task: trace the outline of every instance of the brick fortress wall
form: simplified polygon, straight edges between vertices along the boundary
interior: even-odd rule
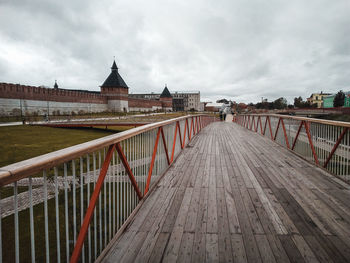
[[[75,90],[60,89],[56,89],[41,87],[29,86],[16,84],[0,83],[0,98],[16,99],[31,100],[48,101],[65,102],[88,103],[107,104],[107,97],[103,96],[98,92],[83,91]]]
[[[48,88],[6,83],[0,83],[0,115],[17,115],[21,110],[23,114],[29,114],[36,113],[40,115],[45,115],[49,110],[49,115],[59,111],[62,114],[70,114],[73,112],[78,113],[79,111],[84,112],[98,112],[110,110],[108,106],[108,100],[112,99],[116,99],[128,101],[128,111],[150,111],[166,109],[171,105],[171,101],[161,101],[157,100],[128,97],[128,90],[126,89],[104,88],[101,92],[95,92],[79,90],[58,89]]]

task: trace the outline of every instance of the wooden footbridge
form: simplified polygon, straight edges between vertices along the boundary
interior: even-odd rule
[[[17,186],[22,178],[29,179],[28,199],[31,203],[31,177],[43,176],[43,196],[54,195],[53,199],[44,201],[41,207],[29,206],[26,223],[20,220],[22,215],[15,211],[10,220],[0,220],[2,261],[35,261],[161,262],[348,262],[350,258],[350,207],[349,164],[349,124],[277,115],[253,115],[237,116],[233,122],[219,122],[211,116],[198,115],[185,117],[148,125],[1,168],[0,185],[14,187],[14,208],[18,209]],[[66,187],[58,187],[58,183],[66,182]],[[4,225],[12,223],[10,230]]]

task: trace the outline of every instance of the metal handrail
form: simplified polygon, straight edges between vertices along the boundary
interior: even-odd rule
[[[181,117],[150,124],[53,152],[0,168],[0,187],[6,186],[13,187],[13,195],[0,202],[0,210],[14,208],[0,216],[0,261],[3,257],[2,249],[5,242],[14,244],[13,258],[19,263],[23,244],[30,244],[32,262],[48,259],[56,256],[59,263],[64,257],[64,261],[78,262],[81,257],[81,262],[96,260],[113,236],[124,228],[140,206],[143,199],[147,197],[158,181],[193,137],[209,124],[217,119],[213,116],[202,114]],[[28,231],[20,232],[21,216],[19,211],[29,209],[29,216]],[[2,227],[2,217],[14,215],[14,228]],[[56,248],[50,247],[50,241],[49,229],[56,228]],[[28,191],[20,193],[18,187],[23,184],[28,186]],[[37,239],[41,239],[40,248],[42,253],[36,254]],[[25,233],[29,233],[30,237],[27,241],[20,241]],[[36,230],[38,223],[44,228],[44,234]],[[35,204],[43,204],[43,210],[34,209]],[[10,206],[2,207],[2,201],[11,202]],[[55,220],[48,220],[54,209]],[[11,252],[7,251],[5,255],[9,256]],[[6,242],[1,237],[7,237]],[[53,203],[48,199],[55,199]],[[41,172],[42,176],[36,176]]]
[[[237,115],[234,121],[240,125],[261,135],[268,137],[272,140],[294,152],[311,162],[326,169],[331,173],[350,183],[350,123],[346,122],[335,121],[285,115],[275,114],[244,114]]]
[[[32,158],[9,165],[8,166],[0,167],[0,187],[14,182],[39,172],[42,170],[50,168],[68,161],[99,149],[122,141],[142,133],[173,123],[189,118],[191,115],[180,117],[146,125],[101,138],[62,149]],[[204,114],[193,115],[196,116],[208,116]]]
[[[277,114],[240,114],[237,116],[263,116],[278,117],[282,117],[285,119],[289,119],[303,121],[308,121],[308,122],[324,124],[333,125],[342,127],[346,127],[350,128],[350,122],[337,121],[320,119],[304,117],[293,116],[289,115]]]

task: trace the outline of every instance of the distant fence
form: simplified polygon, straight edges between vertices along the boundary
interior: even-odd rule
[[[117,232],[121,233],[132,216],[138,211],[139,205],[192,138],[206,126],[215,120],[214,116],[196,115],[177,118],[147,125],[40,156],[4,167],[0,168],[0,188],[2,196],[0,210],[14,210],[0,217],[0,262],[16,261],[47,262],[51,261],[90,262],[96,260]]]
[[[309,161],[323,167],[332,173],[349,182],[350,182],[350,123],[346,122],[332,121],[309,118],[272,114],[246,114],[246,115],[237,115],[234,121],[240,125],[248,129],[270,138],[274,141],[284,146],[300,155]]]

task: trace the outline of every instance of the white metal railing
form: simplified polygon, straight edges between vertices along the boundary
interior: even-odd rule
[[[0,262],[24,261],[41,262],[78,262],[91,262],[97,259],[103,250],[118,231],[124,228],[129,217],[137,211],[138,205],[168,168],[193,136],[215,119],[211,116],[203,115],[183,117],[151,124],[64,149],[0,168],[0,188],[3,195],[0,200]]]
[[[350,182],[350,123],[344,122],[324,120],[309,118],[272,114],[248,114],[244,115],[238,115],[235,120],[239,124],[248,129],[268,137],[300,155],[309,161],[323,167],[333,174],[338,176],[346,181]]]

